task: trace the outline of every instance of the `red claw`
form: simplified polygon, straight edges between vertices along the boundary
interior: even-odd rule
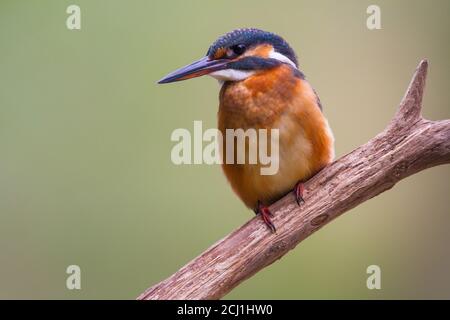
[[[294,190],[294,192],[297,204],[300,206],[300,204],[305,202],[305,201],[303,197],[304,189],[304,185],[302,182],[298,182],[295,187]]]
[[[273,215],[270,211],[268,207],[263,205],[260,201],[258,201],[258,205],[255,211],[256,214],[260,214],[262,218],[265,223],[270,229],[273,232],[271,233],[276,233],[276,229],[275,226],[271,220],[271,217],[273,217]]]

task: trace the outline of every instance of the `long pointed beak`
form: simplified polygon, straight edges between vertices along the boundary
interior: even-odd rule
[[[199,60],[194,62],[191,64],[181,68],[169,74],[160,80],[159,79],[158,84],[162,84],[185,80],[193,78],[198,77],[220,70],[225,69],[228,62],[226,59],[211,60],[206,56]]]

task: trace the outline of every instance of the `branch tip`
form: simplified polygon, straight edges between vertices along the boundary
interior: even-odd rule
[[[411,124],[421,117],[422,101],[425,85],[428,67],[428,59],[422,59],[418,65],[413,76],[409,85],[401,101],[399,107],[395,116],[392,124],[398,124],[403,126],[405,122]]]

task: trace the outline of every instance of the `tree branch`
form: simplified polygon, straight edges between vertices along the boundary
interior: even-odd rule
[[[238,229],[219,241],[167,279],[146,290],[138,299],[218,299],[222,297],[243,281],[280,258],[304,239],[343,213],[363,202],[393,187],[399,180],[430,167],[450,162],[450,120],[436,121],[424,120],[421,115],[421,105],[428,64],[426,60],[422,60],[419,65],[394,117],[386,129],[364,145],[337,160],[325,168],[306,183],[304,197],[307,201],[299,207],[296,203],[292,194],[287,195],[270,207],[275,216],[273,220],[277,227],[277,233],[272,235],[260,218],[255,217]]]

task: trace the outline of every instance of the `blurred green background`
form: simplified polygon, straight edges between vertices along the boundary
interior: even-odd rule
[[[219,36],[238,27],[257,27],[282,35],[298,53],[301,68],[318,92],[336,138],[336,153],[338,157],[364,143],[383,129],[392,117],[418,62],[425,57],[431,62],[424,103],[424,115],[430,119],[450,118],[449,101],[450,59],[450,1],[171,1],[49,1],[1,0],[0,5],[0,298],[103,299],[133,299],[147,287],[167,277],[212,244],[253,216],[232,192],[218,166],[198,165],[175,166],[170,160],[170,134],[176,128],[192,128],[194,120],[203,120],[205,128],[215,127],[219,88],[215,80],[205,77],[177,84],[159,86],[154,83],[167,73],[204,55],[209,45]],[[450,166],[429,169],[402,181],[393,189],[357,207],[309,238],[282,259],[236,288],[227,298],[307,299],[312,298],[450,298],[450,217],[449,206]],[[66,9],[71,3],[81,6],[82,27],[79,32],[66,29]],[[82,273],[82,290],[66,290],[66,267],[72,264],[80,265]],[[366,29],[366,9],[371,3],[381,6],[382,31]],[[366,267],[372,264],[380,265],[382,272],[382,290],[366,289]]]

